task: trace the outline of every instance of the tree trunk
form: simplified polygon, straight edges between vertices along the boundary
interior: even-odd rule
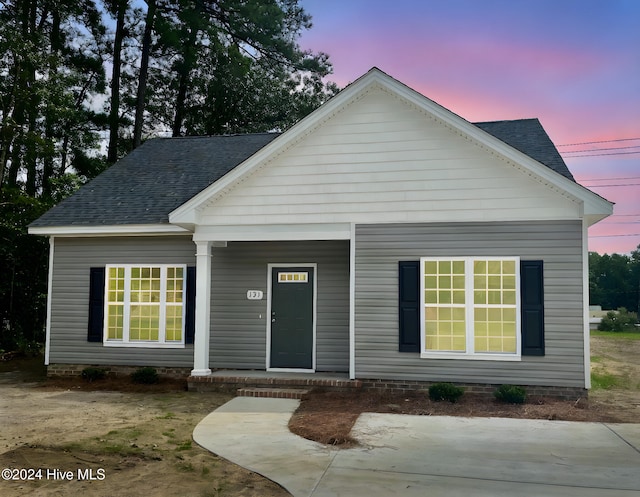
[[[110,163],[116,162],[118,158],[119,114],[120,100],[121,55],[125,29],[124,25],[125,21],[125,15],[128,5],[128,0],[118,0],[116,4],[116,29],[114,43],[113,63],[111,85],[111,98],[109,120],[109,139],[107,159]]]
[[[57,61],[61,48],[60,23],[60,15],[58,9],[54,7],[52,13],[52,24],[50,36],[50,54],[51,52],[49,71],[49,79],[56,79],[58,71]],[[53,154],[47,153],[44,158],[42,182],[42,196],[48,199],[51,195],[53,190],[51,181],[55,173],[54,159]],[[47,110],[45,120],[45,139],[48,143],[54,141],[54,137],[55,131],[53,122],[53,110],[51,107],[52,101],[47,101]]]
[[[150,52],[151,38],[156,10],[156,0],[147,0],[148,8],[145,24],[141,57],[141,64],[138,83],[134,128],[133,148],[137,148],[141,144],[143,123],[144,119],[145,100]]]
[[[36,148],[38,107],[40,98],[38,92],[34,90],[36,86],[36,70],[31,59],[26,65],[25,70],[28,83],[29,93],[27,109],[28,125],[28,130],[25,138],[25,152],[26,178],[25,189],[28,196],[35,197],[37,192],[36,188],[37,182],[37,152]],[[34,46],[36,46],[36,39],[37,1],[31,0],[30,5],[28,24],[28,31]]]
[[[178,66],[179,78],[179,82],[178,93],[176,99],[174,122],[172,132],[173,137],[181,136],[181,131],[186,111],[186,98],[187,90],[190,79],[190,74],[194,66],[196,53],[195,46],[198,33],[198,29],[192,28],[187,39],[186,38],[182,63]]]
[[[36,102],[33,102],[29,109],[29,127],[25,142],[26,142],[25,153],[26,176],[25,191],[28,196],[32,197],[36,197],[37,193],[37,183],[38,175],[37,162],[38,162],[36,146],[36,142],[38,135],[36,127],[37,115]],[[32,82],[35,81],[35,70],[33,76]],[[32,100],[36,100],[35,95]]]
[[[184,119],[185,109],[186,93],[188,81],[188,73],[181,73],[177,97],[176,98],[176,105],[175,114],[172,132],[172,137],[177,137],[181,136],[182,123]]]

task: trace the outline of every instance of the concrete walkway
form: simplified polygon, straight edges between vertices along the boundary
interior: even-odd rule
[[[437,497],[471,495],[475,497],[538,496],[623,497],[640,496],[640,424],[611,424],[489,418],[432,417],[386,414],[362,414],[352,432],[363,446],[344,450],[327,448],[323,445],[303,439],[289,432],[287,424],[299,401],[286,399],[252,398],[237,397],[209,415],[195,429],[193,436],[197,443],[218,455],[279,483],[295,497],[362,496],[371,497],[404,496]]]

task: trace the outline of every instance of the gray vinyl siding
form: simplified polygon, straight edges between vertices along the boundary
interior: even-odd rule
[[[550,222],[460,223],[383,225],[360,225],[356,227],[356,318],[355,366],[357,378],[435,381],[446,381],[584,387],[582,269],[582,230],[580,221],[554,221]],[[518,256],[522,259],[544,260],[545,345],[547,354],[542,357],[523,356],[520,362],[489,361],[479,360],[421,359],[418,353],[398,353],[398,260],[417,260],[423,256]]]
[[[51,319],[50,364],[130,365],[134,366],[193,367],[193,345],[188,345],[180,349],[105,347],[102,343],[92,343],[87,341],[89,297],[89,268],[104,266],[108,264],[180,264],[195,265],[195,246],[190,237],[176,236],[161,237],[108,237],[86,238],[55,238],[52,288],[51,297]]]
[[[317,282],[316,371],[348,371],[349,365],[349,243],[345,241],[309,241],[303,242],[230,242],[226,248],[213,248],[211,305],[212,313],[210,348],[210,367],[217,369],[266,369],[267,322],[268,316],[267,286],[268,264],[284,263],[288,264],[317,263],[315,278]],[[247,290],[261,290],[264,295],[263,300],[247,300]]]

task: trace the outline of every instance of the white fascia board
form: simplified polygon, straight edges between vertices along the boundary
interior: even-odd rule
[[[584,203],[584,215],[602,215],[601,219],[612,214],[613,204],[591,191],[523,153],[459,116],[393,78],[389,78],[385,80],[386,85],[410,102],[428,112],[450,127],[466,135],[471,139],[488,149],[521,167],[544,182],[565,192],[575,199]]]
[[[119,235],[132,236],[176,235],[183,235],[192,233],[183,227],[166,224],[158,225],[132,225],[79,226],[28,227],[28,233],[35,235],[66,237],[99,236],[115,236]]]
[[[302,224],[280,225],[238,225],[198,226],[193,235],[194,242],[205,241],[275,241],[308,240],[348,240],[351,236],[350,223],[336,223],[334,224]]]

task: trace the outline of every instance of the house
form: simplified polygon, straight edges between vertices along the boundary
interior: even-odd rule
[[[597,305],[589,305],[589,324],[590,330],[597,330],[599,325],[601,323],[603,316],[604,318],[609,311],[605,310],[602,310],[601,306]]]
[[[589,387],[587,228],[612,213],[612,204],[576,183],[537,118],[472,124],[387,75],[375,67],[285,133],[151,139],[32,224],[29,233],[50,237],[49,296],[45,359],[51,373],[90,365],[147,366],[175,369],[205,378],[218,369],[302,372],[339,372],[366,385],[408,386],[443,380],[470,385],[522,384],[545,391],[581,394]]]

